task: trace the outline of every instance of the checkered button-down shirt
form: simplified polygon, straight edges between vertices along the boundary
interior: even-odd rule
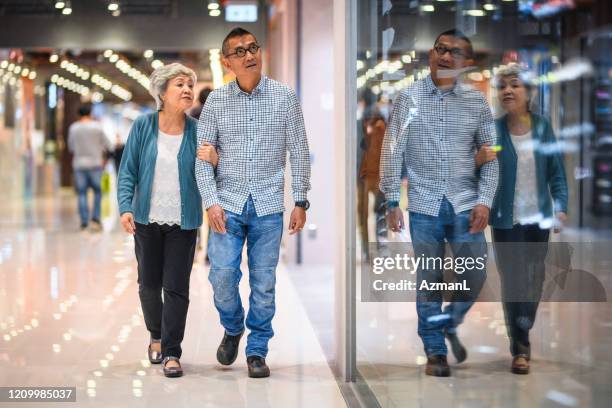
[[[443,196],[448,199],[456,213],[472,209],[480,203],[490,208],[497,188],[499,170],[497,160],[489,162],[477,169],[474,156],[477,149],[486,143],[494,145],[496,141],[494,121],[489,107],[483,94],[467,85],[459,83],[450,91],[442,93],[434,84],[430,75],[400,92],[395,101],[390,121],[384,139],[381,157],[381,178],[380,187],[387,200],[400,201],[400,179],[405,153],[409,187],[409,210],[415,212],[438,217]]]
[[[284,173],[288,150],[292,173],[292,188],[294,201],[305,201],[310,187],[310,158],[302,111],[296,94],[292,89],[263,75],[256,88],[249,94],[241,90],[236,80],[212,92],[209,96],[200,116],[197,132],[198,147],[206,141],[217,148],[219,160],[216,170],[207,162],[196,160],[195,169],[197,182],[205,209],[218,204],[225,210],[240,214],[250,194],[253,199],[257,216],[263,216],[284,211]]]

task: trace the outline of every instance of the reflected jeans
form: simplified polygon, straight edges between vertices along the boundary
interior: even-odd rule
[[[92,219],[99,222],[100,221],[101,205],[101,181],[103,170],[100,166],[99,168],[85,169],[75,169],[75,186],[78,197],[78,206],[81,224],[82,226],[86,226],[89,222],[89,211],[87,199],[87,192],[89,188],[92,188],[94,192],[94,196],[93,215]]]
[[[442,311],[443,296],[440,290],[420,290],[422,280],[430,284],[436,282],[444,282],[443,269],[433,265],[426,265],[431,267],[427,268],[419,267],[417,271],[417,300],[416,305],[418,317],[418,333],[423,342],[425,353],[429,355],[447,355],[447,349],[445,342],[444,331],[456,332],[458,326],[478,296],[486,278],[486,268],[476,268],[455,274],[456,281],[461,282],[465,279],[470,291],[459,290],[452,292],[451,301]],[[459,257],[486,257],[487,249],[485,237],[483,232],[473,234],[469,233],[470,223],[470,210],[455,214],[450,202],[444,197],[438,216],[431,216],[413,212],[409,212],[409,225],[415,256],[445,258],[445,240],[449,243],[455,259]]]
[[[256,213],[252,197],[250,195],[241,214],[226,211],[226,233],[222,234],[213,231],[208,244],[208,253],[211,267],[209,277],[214,293],[214,304],[220,315],[220,321],[228,335],[238,335],[244,331],[245,324],[244,311],[239,292],[239,284],[242,274],[240,269],[243,247],[246,240],[249,274],[249,283],[251,291],[249,299],[249,310],[246,319],[246,327],[251,331],[247,338],[246,355],[266,357],[268,350],[268,343],[274,334],[271,323],[275,312],[275,273],[278,262],[283,223],[283,214],[279,213],[259,217]]]

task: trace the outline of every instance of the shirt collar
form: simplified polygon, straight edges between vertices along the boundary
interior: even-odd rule
[[[459,79],[457,81],[454,87],[445,91],[441,91],[434,83],[430,73],[425,79],[425,85],[429,93],[435,94],[436,93],[454,93],[458,96],[462,91],[464,86]]]
[[[257,86],[255,87],[250,95],[251,95],[255,96],[258,95],[264,91],[267,79],[266,75],[261,75],[260,81],[259,82]],[[243,91],[239,86],[236,79],[231,84],[232,90],[235,95],[242,93],[246,95],[249,95],[249,94]]]

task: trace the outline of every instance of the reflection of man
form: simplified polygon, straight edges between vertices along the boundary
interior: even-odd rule
[[[217,358],[221,364],[230,365],[235,361],[245,324],[244,313],[238,289],[241,276],[240,268],[242,249],[246,240],[251,292],[246,327],[250,330],[246,348],[249,377],[268,377],[270,372],[265,360],[268,350],[268,343],[273,334],[271,322],[275,311],[275,275],[282,232],[284,177],[286,154],[288,150],[292,173],[292,186],[295,205],[291,215],[289,228],[292,234],[301,230],[306,222],[307,192],[310,187],[310,160],[302,112],[297,96],[293,90],[262,75],[261,50],[254,35],[243,29],[238,28],[231,31],[222,43],[222,64],[236,75],[236,80],[210,94],[199,119],[198,132],[198,144],[209,143],[217,148],[219,159],[215,175],[211,163],[196,160],[196,177],[213,232],[208,249],[211,266],[209,278],[214,290],[214,301],[225,330],[225,335],[218,349]]]
[[[362,241],[362,245],[366,258],[369,258],[369,233],[368,229],[369,209],[369,198],[371,192],[374,196],[374,211],[376,218],[376,239],[378,243],[386,228],[384,224],[384,196],[379,189],[380,175],[380,159],[382,144],[386,127],[385,119],[379,111],[369,111],[364,114],[363,120],[364,136],[361,146],[364,151],[359,171],[358,198],[358,207],[360,228]]]
[[[429,53],[430,75],[402,91],[394,102],[394,109],[384,141],[381,162],[381,188],[387,200],[389,226],[394,232],[404,228],[402,210],[398,207],[403,156],[405,152],[409,187],[409,224],[415,256],[444,258],[444,242],[449,242],[455,257],[478,257],[486,255],[486,245],[483,231],[486,226],[498,179],[498,164],[496,160],[486,163],[476,172],[473,152],[486,143],[494,144],[494,124],[490,109],[481,93],[457,82],[457,74],[463,68],[473,64],[471,41],[459,30],[450,30],[439,35]],[[417,295],[418,330],[428,359],[426,369],[427,375],[450,376],[446,355],[445,334],[459,363],[468,356],[457,336],[457,328],[479,293],[485,278],[485,268],[475,268],[455,277],[460,282],[466,280],[471,291],[455,291],[449,304],[442,310],[442,292],[418,290]],[[428,269],[420,268],[417,273],[418,287],[424,279],[429,283],[443,281],[443,271],[434,265]]]

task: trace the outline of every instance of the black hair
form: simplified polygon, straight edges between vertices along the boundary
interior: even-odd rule
[[[212,91],[212,89],[208,87],[206,87],[200,91],[198,98],[201,105],[204,105],[209,95]]]
[[[471,40],[467,36],[465,33],[458,29],[449,29],[439,34],[436,38],[435,43],[434,41],[434,46],[438,43],[439,39],[443,36],[450,36],[464,41],[467,42],[468,46],[469,58],[471,58],[473,54],[473,48]]]
[[[251,35],[252,36],[256,39],[255,35],[250,32],[247,30],[240,27],[236,27],[230,31],[224,39],[222,43],[222,55],[226,55],[228,51],[228,44],[230,39],[247,35]]]
[[[80,117],[87,116],[91,115],[92,107],[92,105],[90,104],[83,104],[79,107],[78,112],[78,113]]]

